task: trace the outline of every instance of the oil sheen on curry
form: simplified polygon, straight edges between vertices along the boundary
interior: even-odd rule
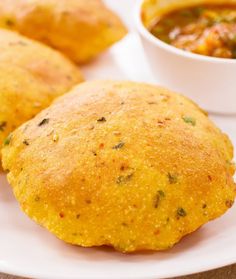
[[[170,12],[162,17],[157,19],[150,29],[150,32],[156,37],[163,41],[180,49],[207,56],[222,58],[236,59],[236,5],[205,5],[188,7]]]

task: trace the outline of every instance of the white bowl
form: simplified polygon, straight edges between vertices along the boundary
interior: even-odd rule
[[[158,83],[182,94],[192,99],[209,112],[228,114],[236,114],[236,60],[232,59],[215,58],[191,53],[176,48],[163,42],[155,37],[147,30],[142,21],[141,14],[143,0],[138,2],[135,11],[135,18],[136,26],[140,35],[147,56],[154,74]]]

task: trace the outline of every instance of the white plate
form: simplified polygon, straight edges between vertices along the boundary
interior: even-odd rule
[[[76,247],[64,244],[44,229],[35,224],[20,211],[4,175],[0,175],[0,272],[36,278],[74,278],[78,279],[95,278],[109,279],[136,278],[164,278],[188,274],[216,268],[236,262],[236,206],[220,219],[210,223],[191,235],[185,238],[174,248],[165,252],[128,255],[124,255],[109,249],[90,249]],[[85,74],[90,78],[123,79],[128,79],[142,81],[153,81],[136,34],[130,34],[124,41],[118,44],[94,63],[84,68]],[[130,14],[134,4],[134,0],[107,0],[124,18],[129,25],[132,18]],[[217,124],[230,135],[236,147],[236,118],[213,117]],[[131,23],[130,28],[133,28]]]

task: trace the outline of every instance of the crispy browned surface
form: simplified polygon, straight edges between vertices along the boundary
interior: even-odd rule
[[[194,231],[207,222],[222,215],[233,203],[235,196],[235,187],[232,176],[235,171],[231,162],[233,155],[233,149],[228,137],[219,130],[196,105],[180,95],[174,94],[165,89],[144,84],[128,82],[100,82],[83,83],[67,95],[62,97],[51,106],[14,132],[9,144],[3,149],[3,160],[4,168],[10,170],[8,178],[16,197],[25,213],[65,241],[70,243],[86,246],[111,245],[124,252],[149,249],[160,250],[170,248],[185,235]]]
[[[9,133],[17,127],[34,116],[40,111],[50,105],[53,99],[65,93],[78,83],[82,81],[82,77],[79,69],[68,60],[64,56],[48,47],[36,42],[34,42],[16,33],[6,30],[0,29],[0,116],[0,147]]]
[[[118,17],[104,5],[101,0],[35,0],[31,1],[19,0],[2,0],[0,3],[0,26],[16,30],[29,37],[43,42],[63,52],[73,60],[79,63],[86,62],[117,41],[121,39],[126,33],[126,29]]]

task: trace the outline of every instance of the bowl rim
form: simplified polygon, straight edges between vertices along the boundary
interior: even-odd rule
[[[191,59],[195,61],[200,61],[207,62],[215,64],[231,64],[235,65],[236,63],[236,59],[219,58],[215,57],[207,56],[186,51],[183,50],[175,47],[164,42],[152,35],[144,25],[141,17],[142,5],[144,1],[145,0],[137,0],[135,6],[136,4],[134,11],[135,21],[135,25],[139,33],[148,41],[155,46],[173,54],[180,57]]]

